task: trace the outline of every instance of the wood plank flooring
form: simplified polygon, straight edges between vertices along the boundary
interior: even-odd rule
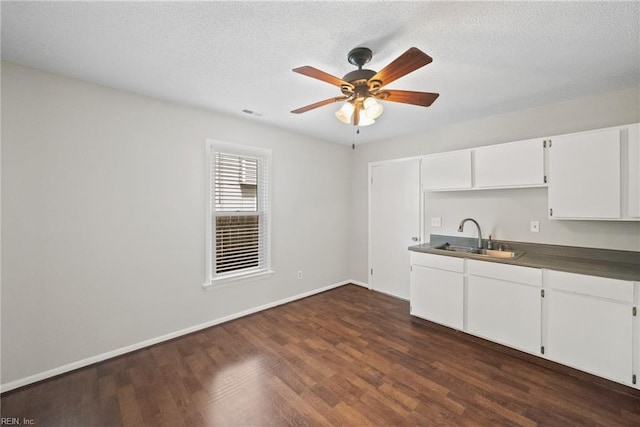
[[[307,425],[384,426],[432,425],[481,426],[509,425],[588,426],[640,425],[640,392],[606,381],[593,382],[593,377],[565,368],[567,373],[523,359],[519,353],[410,317],[408,303],[351,284],[166,342],[2,395],[2,417],[27,418],[39,426],[270,426]]]

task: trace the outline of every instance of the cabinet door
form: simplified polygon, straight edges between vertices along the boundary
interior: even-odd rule
[[[522,284],[475,276],[469,276],[467,284],[467,332],[528,352],[539,354],[541,346],[541,288]]]
[[[441,190],[464,189],[471,188],[472,184],[471,163],[471,150],[466,150],[425,156],[422,159],[422,176],[423,188],[426,190]]]
[[[548,292],[547,311],[547,334],[545,348],[548,357],[557,362],[616,381],[631,384],[632,380],[632,327],[633,319],[632,306],[607,300],[552,289]]]
[[[640,317],[637,315],[633,318],[635,334],[634,343],[634,347],[633,352],[635,356],[634,367],[634,372],[636,376],[636,382],[635,387],[640,390]],[[636,283],[635,286],[640,292],[640,283]],[[637,311],[639,307],[636,306]]]
[[[628,135],[628,144],[626,166],[626,187],[627,209],[627,215],[632,218],[640,218],[640,124],[636,124],[629,127],[627,131]]]
[[[457,329],[463,330],[464,275],[453,272],[413,265],[411,273],[411,294],[410,298],[411,304],[411,315],[419,317]]]
[[[549,205],[551,218],[590,218],[594,219],[621,218],[621,192],[620,188],[621,178],[620,130],[606,130],[587,133],[568,135],[552,138],[552,144],[549,150]]]
[[[475,173],[475,186],[479,188],[502,187],[520,187],[544,184],[544,148],[542,139],[537,139],[477,148],[474,153]]]

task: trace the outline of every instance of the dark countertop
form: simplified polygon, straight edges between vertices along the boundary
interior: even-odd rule
[[[640,252],[610,250],[519,242],[503,241],[496,242],[496,246],[502,243],[510,250],[525,252],[518,259],[502,258],[492,258],[482,255],[449,251],[433,248],[449,241],[453,245],[475,247],[477,239],[472,239],[449,236],[431,235],[431,242],[409,247],[411,251],[478,260],[538,268],[624,280],[640,282]]]

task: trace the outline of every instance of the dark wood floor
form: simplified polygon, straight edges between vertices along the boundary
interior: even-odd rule
[[[408,303],[352,285],[348,285],[107,361],[2,395],[2,416],[32,419],[37,426],[200,426],[347,425],[351,426],[380,425],[576,425],[640,425],[640,393],[612,383],[591,381],[589,376],[577,377],[521,359],[515,351],[500,351],[500,347],[409,317]]]

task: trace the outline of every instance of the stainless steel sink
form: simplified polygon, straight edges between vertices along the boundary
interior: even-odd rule
[[[450,245],[448,242],[444,244],[433,248],[434,249],[453,252],[464,253],[489,257],[496,258],[517,259],[525,253],[519,251],[501,250],[481,249],[469,247],[459,246]]]

